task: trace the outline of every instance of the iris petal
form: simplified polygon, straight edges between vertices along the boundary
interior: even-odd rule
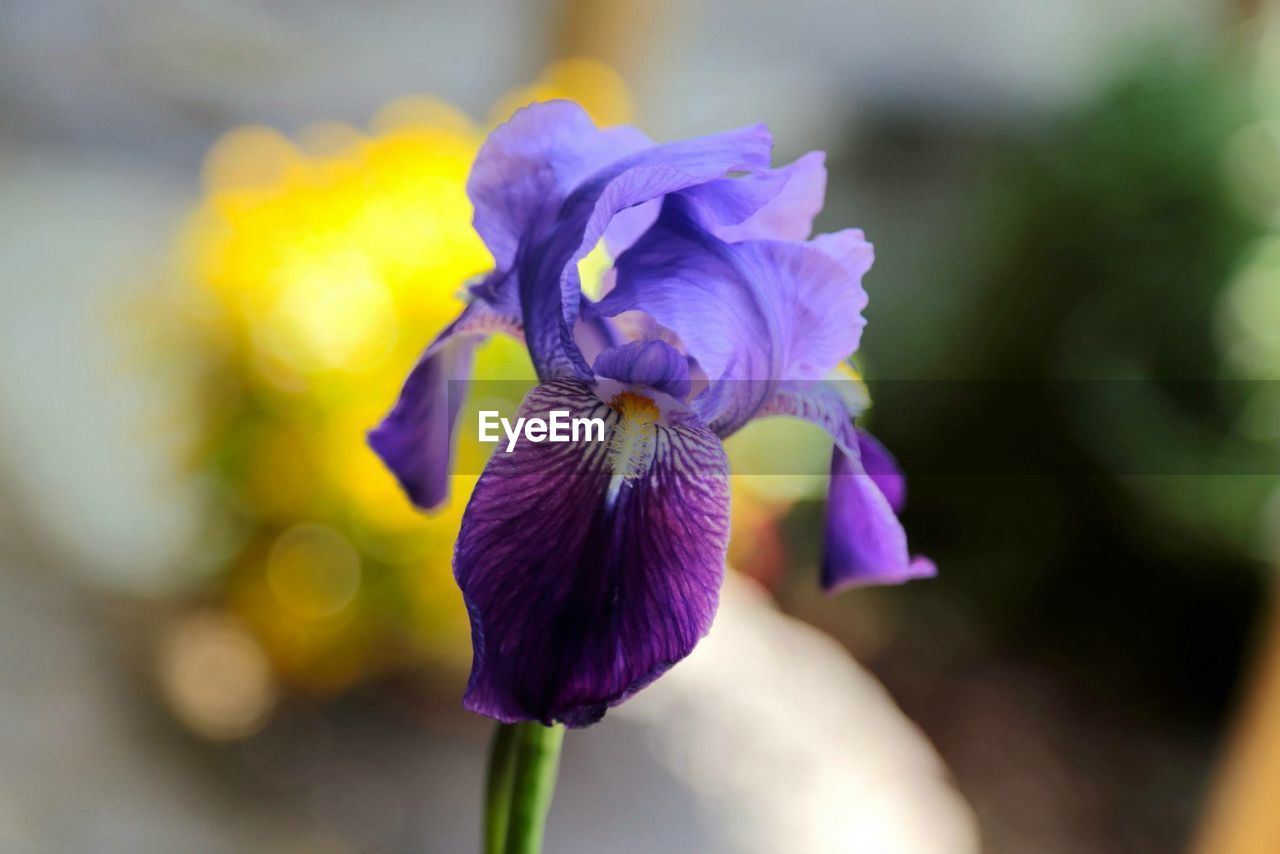
[[[826,182],[825,155],[821,152],[810,152],[787,166],[754,175],[715,180],[682,192],[684,196],[696,202],[705,225],[720,239],[731,243],[751,239],[769,239],[803,241],[810,236],[813,221],[823,206]]]
[[[800,418],[823,428],[835,438],[828,498],[822,578],[823,587],[832,592],[850,587],[871,584],[894,584],[937,574],[933,563],[924,558],[910,556],[906,535],[897,515],[905,502],[905,481],[888,451],[874,437],[854,427],[847,397],[837,383],[782,383],[759,415],[782,415]]]
[[[557,100],[526,106],[489,134],[478,153],[466,186],[475,209],[474,226],[493,255],[498,269],[511,267],[521,240],[533,232],[540,218],[555,215],[559,206],[577,184],[598,169],[629,154],[652,146],[652,142],[635,128],[627,127],[599,130],[580,106],[569,101]]]
[[[613,475],[608,442],[560,443],[519,441],[511,454],[495,453],[478,483],[465,513],[455,555],[455,572],[471,617],[475,659],[464,703],[469,709],[503,721],[536,720],[581,726],[596,722],[606,710],[651,682],[690,651],[709,628],[717,606],[728,530],[727,462],[717,437],[698,425],[655,426],[653,458],[645,474],[621,482]],[[613,431],[620,419],[580,381],[565,379],[537,387],[522,404],[521,417],[568,409],[572,417],[604,417]]]
[[[859,428],[857,435],[859,454],[863,469],[874,481],[889,503],[895,513],[901,513],[906,503],[906,479],[892,454],[874,436]]]
[[[474,347],[478,338],[496,332],[505,332],[519,338],[521,333],[518,319],[493,311],[484,301],[473,301],[428,347],[408,377],[393,409],[368,436],[369,444],[396,477],[413,503],[426,510],[436,507],[447,497],[453,442],[452,433],[463,398],[463,384],[469,377]]]
[[[838,447],[833,450],[830,487],[828,494],[825,545],[821,576],[823,587],[830,592],[871,584],[896,584],[936,574],[936,566],[926,558],[910,558],[904,529],[875,479],[863,470],[858,460]]]
[[[494,256],[499,272],[487,300],[504,308],[519,305],[534,365],[543,379],[564,376],[591,377],[590,368],[575,343],[574,332],[580,305],[580,284],[575,264],[604,236],[614,249],[632,241],[653,215],[642,208],[663,196],[720,178],[734,171],[760,172],[767,170],[771,139],[764,125],[758,125],[698,139],[655,145],[630,127],[600,131],[577,105],[561,100],[525,107],[491,134],[479,153],[467,186],[475,208],[474,225]],[[618,225],[610,230],[611,222],[620,214]]]
[[[626,384],[644,385],[658,390],[678,400],[683,400],[689,393],[691,386],[687,359],[668,343],[660,340],[643,340],[630,343],[604,351],[595,361],[593,368],[597,376],[610,378]]]
[[[687,201],[668,200],[654,226],[616,262],[617,286],[596,306],[601,313],[611,316],[638,309],[675,333],[709,378],[712,385],[694,402],[706,421],[718,420],[745,423],[769,395],[783,369],[779,311],[772,310],[770,297],[744,274],[731,250],[696,221]]]
[[[871,248],[856,230],[821,237],[810,243],[764,240],[725,243],[703,227],[691,201],[669,198],[657,223],[617,263],[617,285],[596,307],[610,317],[628,310],[642,310],[678,336],[712,382],[695,403],[695,408],[720,436],[727,436],[745,424],[772,394],[778,382],[820,379],[859,345],[866,295],[861,285],[862,263],[870,264]]]
[[[824,152],[809,152],[787,166],[758,173],[719,179],[681,191],[681,195],[696,204],[705,227],[722,240],[730,243],[750,239],[805,240],[811,235],[813,221],[824,203],[826,181],[825,156]],[[660,200],[654,200],[622,212],[609,224],[605,237],[610,252],[615,258],[635,243],[658,217],[661,207]]]
[[[528,347],[534,364],[543,379],[567,376],[590,379],[591,369],[576,348],[572,333],[580,306],[581,290],[576,264],[598,243],[616,213],[736,171],[757,171],[767,168],[771,138],[762,124],[710,136],[653,146],[620,159],[601,168],[576,187],[557,212],[552,230],[522,245],[515,261]]]

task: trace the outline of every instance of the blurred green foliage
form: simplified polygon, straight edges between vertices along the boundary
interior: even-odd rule
[[[1242,53],[1200,54],[1160,49],[1138,62],[1094,100],[1029,126],[906,125],[890,116],[848,160],[864,178],[861,222],[880,242],[867,351],[875,431],[900,457],[912,480],[907,522],[915,548],[939,560],[939,581],[909,588],[898,597],[904,636],[950,624],[975,643],[1005,648],[1014,655],[1046,657],[1113,702],[1220,715],[1240,667],[1264,579],[1260,520],[1277,483],[1278,448],[1233,432],[1249,393],[1225,365],[1216,322],[1219,304],[1266,228],[1227,179],[1225,168],[1238,136],[1257,121]],[[888,292],[889,310],[875,317],[877,295]]]

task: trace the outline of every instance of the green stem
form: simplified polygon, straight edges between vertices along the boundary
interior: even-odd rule
[[[545,727],[535,722],[524,722],[512,725],[499,725],[494,739],[490,762],[486,824],[485,854],[541,854],[546,818],[554,792],[564,731],[562,726]]]
[[[516,734],[515,727],[499,724],[495,727],[490,747],[484,819],[484,854],[504,854],[506,843],[516,756]]]

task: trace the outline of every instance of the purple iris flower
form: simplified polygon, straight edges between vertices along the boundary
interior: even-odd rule
[[[872,264],[872,248],[857,229],[810,237],[812,221],[822,205],[826,177],[822,153],[811,153],[782,168],[770,169],[771,137],[763,124],[674,144],[655,144],[633,128],[597,129],[578,105],[561,101],[528,106],[492,132],[479,152],[467,188],[475,207],[474,225],[495,258],[495,269],[470,289],[470,303],[428,349],[408,378],[398,403],[369,439],[416,504],[428,509],[445,499],[459,397],[448,384],[467,379],[473,349],[482,337],[499,331],[524,339],[541,382],[522,403],[519,415],[546,417],[554,410],[606,422],[605,442],[519,442],[511,453],[495,453],[478,481],[462,520],[453,566],[471,618],[475,658],[464,705],[506,723],[524,719],[586,726],[683,659],[709,629],[718,603],[729,531],[729,469],[721,441],[754,418],[785,414],[818,423],[835,438],[821,580],[829,591],[869,583],[897,583],[935,573],[930,561],[911,557],[898,515],[905,497],[904,479],[886,449],[852,422],[858,410],[830,375],[858,346],[866,297],[860,279]],[[602,240],[615,259],[604,296],[594,303],[583,294],[576,264]]]

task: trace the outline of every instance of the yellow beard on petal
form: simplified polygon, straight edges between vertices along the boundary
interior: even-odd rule
[[[609,455],[615,481],[632,479],[643,475],[647,470],[652,459],[656,437],[656,425],[662,415],[659,407],[651,398],[630,392],[622,392],[614,397],[608,405],[619,414],[619,420],[610,440]]]

